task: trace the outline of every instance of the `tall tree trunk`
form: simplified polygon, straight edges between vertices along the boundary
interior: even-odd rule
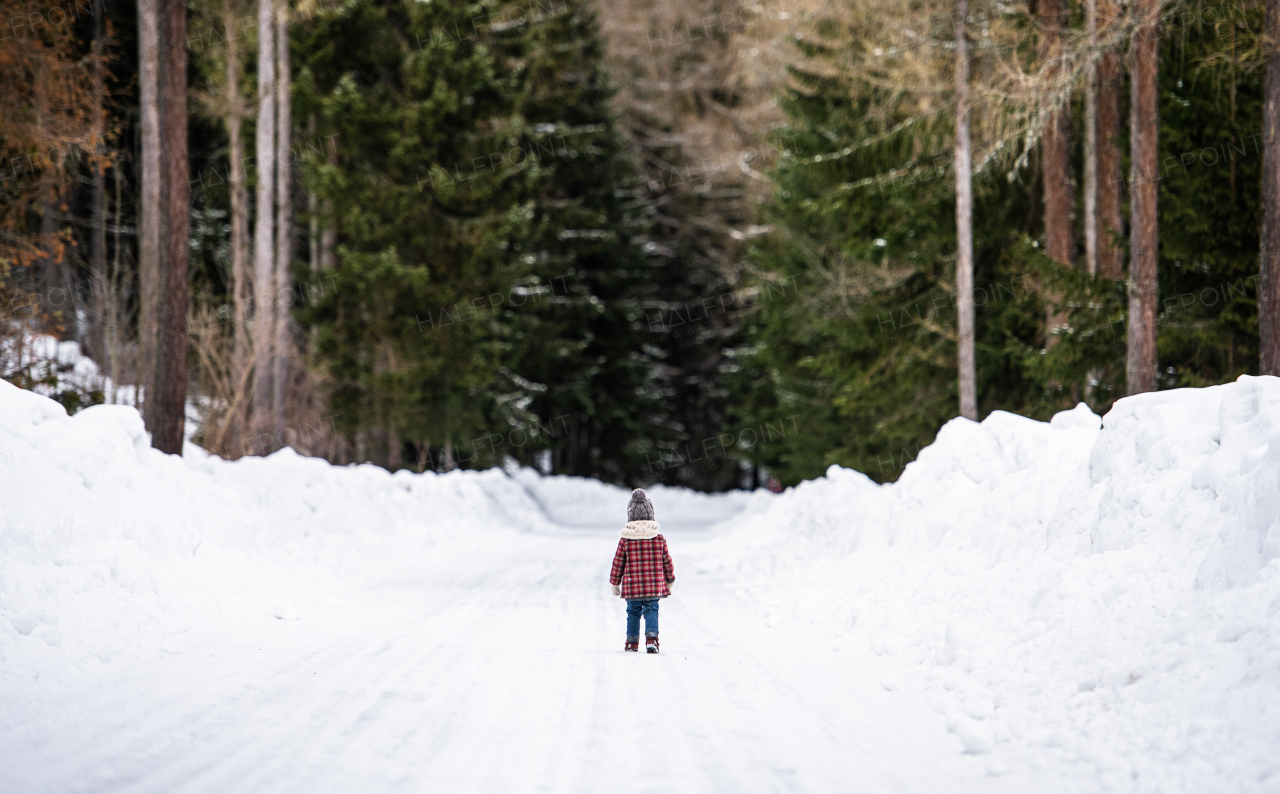
[[[277,243],[275,292],[276,298],[274,381],[273,402],[273,429],[279,437],[285,429],[287,386],[289,380],[292,340],[290,311],[292,291],[291,267],[292,255],[290,169],[291,151],[291,103],[288,20],[289,0],[277,0],[276,30],[277,82],[276,99],[277,117],[276,194],[276,225]]]
[[[1074,231],[1075,201],[1075,182],[1072,161],[1072,124],[1069,94],[1051,113],[1042,136],[1042,171],[1044,187],[1044,220],[1047,255],[1060,264],[1074,265],[1075,248]],[[1040,0],[1039,8],[1042,42],[1042,56],[1050,65],[1049,73],[1056,80],[1063,71],[1062,29],[1068,19],[1064,0]],[[1045,348],[1053,347],[1059,340],[1056,330],[1069,324],[1069,314],[1058,307],[1062,296],[1049,290],[1044,294],[1049,307],[1046,315]]]
[[[1086,271],[1091,277],[1098,271],[1097,228],[1098,169],[1097,135],[1098,73],[1095,53],[1098,45],[1097,28],[1097,0],[1085,0],[1085,18],[1087,45],[1089,49],[1088,62],[1085,75],[1085,114],[1083,155],[1084,165],[1083,182],[1085,265]]]
[[[1131,102],[1131,210],[1128,353],[1127,358],[1127,393],[1131,395],[1157,390],[1157,357],[1156,334],[1158,229],[1157,221],[1158,155],[1158,46],[1159,0],[1134,0],[1137,22],[1132,39],[1130,56]]]
[[[1074,226],[1075,210],[1075,182],[1072,161],[1072,123],[1069,97],[1064,97],[1058,107],[1052,110],[1042,137],[1042,164],[1044,181],[1046,254],[1061,264],[1073,265],[1075,254]],[[1042,56],[1051,62],[1050,74],[1056,77],[1064,71],[1061,65],[1063,57],[1062,29],[1066,22],[1065,0],[1040,0],[1039,9],[1042,39]]]
[[[121,333],[123,324],[121,305],[121,263],[122,249],[121,232],[123,207],[121,169],[118,159],[113,167],[114,187],[114,246],[111,271],[109,276],[106,294],[106,323],[105,342],[108,353],[108,371],[111,387],[107,395],[107,402],[114,404],[118,403],[120,364]]]
[[[105,94],[102,57],[105,31],[103,19],[104,14],[99,11],[93,15],[94,37],[92,47],[93,60],[92,70],[94,158],[91,163],[92,179],[91,201],[92,207],[92,236],[90,250],[91,300],[88,348],[96,360],[105,362],[104,338],[106,290],[106,199],[104,145],[104,115]]]
[[[336,229],[333,214],[333,202],[327,198],[323,200],[321,209],[323,217],[320,244],[320,269],[326,271],[332,271],[336,266],[335,252],[336,242]],[[327,159],[330,166],[336,167],[339,162],[336,141],[332,138],[327,138],[325,145]]]
[[[316,190],[307,189],[309,224],[309,262],[314,282],[322,267],[321,206],[321,200]],[[308,140],[315,140],[317,135],[317,125],[315,113],[311,113],[308,118],[307,131]],[[313,327],[310,336],[310,347],[314,351],[318,339],[319,327]]]
[[[241,451],[246,430],[248,380],[252,364],[252,352],[249,334],[249,311],[252,298],[251,287],[252,283],[248,246],[249,204],[243,155],[242,124],[244,104],[239,87],[240,56],[238,42],[239,23],[236,5],[228,1],[224,6],[224,27],[226,42],[227,123],[230,167],[231,242],[233,289],[233,321],[232,401],[230,423],[230,449]]]
[[[1264,375],[1280,375],[1280,47],[1280,0],[1267,0],[1265,29],[1266,65],[1264,91],[1263,132],[1264,146],[1262,184],[1263,217],[1262,226],[1259,295],[1260,353],[1260,373]]]
[[[146,392],[154,378],[160,293],[161,187],[161,152],[159,94],[160,0],[138,0],[139,79],[141,143],[141,179],[138,213],[138,271],[139,293],[138,346],[137,370],[135,380],[135,405],[141,405],[147,429],[154,432],[152,413]]]
[[[272,294],[275,286],[273,220],[274,199],[275,91],[274,26],[273,0],[258,0],[258,92],[259,100],[256,130],[256,156],[255,163],[257,186],[254,242],[255,290],[254,344],[255,358],[253,421],[254,431],[261,436],[271,437],[273,387],[272,383],[275,305]]]
[[[969,106],[969,67],[966,36],[967,0],[958,0],[955,21],[956,47],[956,133],[954,154],[956,187],[958,350],[960,416],[977,421],[976,389],[974,299],[973,290],[972,203],[972,191]]]
[[[187,378],[187,319],[189,304],[188,260],[189,254],[190,180],[188,152],[187,81],[187,0],[161,0],[163,11],[161,71],[162,182],[164,238],[160,314],[157,339],[154,396],[148,403],[154,403],[152,441],[153,447],[170,454],[182,454]]]
[[[1119,144],[1121,129],[1120,99],[1123,83],[1121,55],[1115,42],[1118,36],[1117,25],[1119,14],[1116,0],[1098,0],[1098,28],[1105,49],[1097,61],[1097,120],[1096,124],[1097,182],[1096,224],[1097,228],[1097,274],[1116,281],[1123,276],[1122,248],[1116,242],[1123,229],[1122,187],[1122,155]]]
[[[1119,107],[1120,67],[1119,55],[1115,46],[1117,13],[1116,0],[1086,0],[1086,28],[1089,51],[1089,61],[1086,74],[1084,165],[1084,232],[1086,256],[1086,273],[1118,280],[1122,273],[1122,264],[1114,236],[1122,231],[1120,155],[1118,144],[1120,117]],[[1093,369],[1086,376],[1084,392],[1086,401],[1090,401],[1095,384],[1110,379],[1109,369]]]
[[[308,263],[313,274],[318,273],[320,268],[319,256],[320,246],[319,197],[314,189],[307,189],[308,231]],[[313,111],[308,117],[306,129],[307,141],[314,141],[317,134],[316,117]]]

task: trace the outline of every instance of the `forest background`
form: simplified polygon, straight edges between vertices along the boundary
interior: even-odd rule
[[[1128,392],[1215,384],[1276,369],[1274,246],[1263,244],[1269,209],[1267,91],[1275,57],[1266,3],[1083,0],[1000,3],[792,0],[588,3],[584,0],[386,1],[4,0],[0,32],[0,376],[57,397],[71,412],[101,402],[138,405],[159,448],[180,449],[183,435],[227,458],[289,447],[336,462],[443,471],[514,462],[636,486],[661,481],[708,490],[798,482],[839,463],[891,482],[951,417],[1008,410],[1043,420],[1082,401],[1101,414]],[[101,370],[87,382],[37,344],[42,334],[77,343]]]

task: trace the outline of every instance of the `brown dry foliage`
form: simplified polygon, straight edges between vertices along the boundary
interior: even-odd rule
[[[265,455],[287,445],[302,455],[321,457],[335,463],[355,462],[357,458],[349,440],[336,429],[339,417],[329,413],[326,398],[329,386],[322,371],[300,366],[290,369],[283,429],[274,437],[249,435],[239,439],[235,434],[235,416],[244,414],[251,392],[252,359],[240,380],[236,381],[232,364],[233,328],[230,316],[211,308],[211,301],[201,300],[192,308],[188,322],[190,346],[197,360],[193,372],[198,382],[195,392],[200,411],[198,442],[208,452],[232,460],[246,456]],[[302,351],[296,351],[290,360],[303,361]]]
[[[29,266],[37,257],[62,254],[64,238],[46,239],[28,232],[28,209],[65,192],[73,166],[87,158],[95,169],[105,167],[101,131],[95,131],[91,65],[97,56],[74,35],[74,15],[87,7],[37,0],[4,0],[2,7],[8,35],[0,44],[0,265]]]
[[[787,82],[782,68],[789,65],[838,81],[870,103],[871,119],[879,119],[885,137],[911,126],[948,134],[954,110],[955,26],[953,0],[837,0],[813,5],[786,26],[774,25],[775,39],[758,49],[757,68],[773,70],[772,90],[786,84],[803,92],[804,88]],[[1059,44],[1048,50],[1043,47],[1035,13],[1027,0],[1011,2],[971,2],[966,22],[970,56],[970,101],[975,174],[998,164],[1011,173],[1025,166],[1052,112],[1062,105],[1080,85],[1088,64],[1109,49],[1124,48],[1137,20],[1123,10],[1113,24],[1099,30],[1092,41],[1083,29],[1065,30]],[[1181,6],[1165,0],[1158,10],[1170,20]],[[808,58],[795,43],[818,54]],[[941,140],[928,140],[929,145],[944,148]]]
[[[615,100],[623,132],[638,154],[645,185],[657,211],[656,223],[681,235],[702,235],[712,239],[721,272],[732,278],[739,265],[740,242],[750,235],[751,203],[765,195],[769,186],[762,173],[772,162],[774,153],[765,140],[767,133],[784,119],[775,101],[776,90],[786,83],[787,36],[823,2],[819,0],[763,0],[757,3],[740,3],[729,0],[621,0],[596,5],[607,48],[608,67],[619,90]]]

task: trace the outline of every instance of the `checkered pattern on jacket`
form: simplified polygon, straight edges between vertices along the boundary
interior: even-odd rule
[[[622,585],[621,597],[625,599],[645,599],[664,598],[670,595],[669,584],[675,581],[673,565],[664,536],[658,534],[652,538],[642,539],[620,539],[611,568],[610,581],[612,585]]]

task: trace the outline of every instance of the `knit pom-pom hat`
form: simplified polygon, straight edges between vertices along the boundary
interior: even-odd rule
[[[654,520],[654,508],[652,503],[648,498],[644,490],[638,488],[632,491],[631,499],[628,505],[627,510],[628,521]]]

